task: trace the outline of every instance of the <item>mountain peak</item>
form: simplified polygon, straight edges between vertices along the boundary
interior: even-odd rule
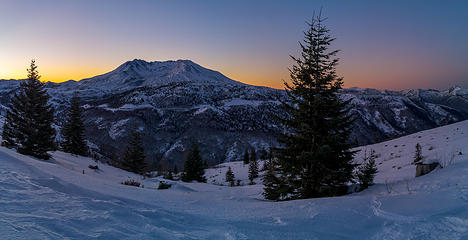
[[[135,60],[128,61],[125,63],[132,64],[148,64],[148,62],[144,60],[140,59],[133,59]]]
[[[228,78],[220,73],[203,67],[190,60],[183,59],[164,61],[154,61],[150,62],[139,59],[135,59],[124,63],[111,72],[91,78],[80,81],[80,85],[98,89],[105,91],[126,90],[132,88],[144,86],[158,86],[176,82],[187,82],[199,84],[242,84]]]
[[[153,68],[157,69],[162,67],[163,66],[166,68],[183,68],[187,66],[190,66],[197,68],[204,68],[190,60],[184,59],[173,60],[163,61],[153,61],[149,62],[145,60],[139,59],[135,59],[128,61],[119,66],[116,70],[126,70],[130,68],[140,68],[141,71],[145,68],[150,69],[148,68]],[[188,68],[186,70],[190,71],[190,67],[186,67]]]
[[[135,60],[127,61],[119,66],[114,70],[122,70],[127,69],[132,67],[141,66],[149,64],[147,61],[139,59],[133,59]]]

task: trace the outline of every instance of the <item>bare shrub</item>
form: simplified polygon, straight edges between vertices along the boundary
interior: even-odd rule
[[[138,182],[132,179],[131,179],[124,181],[120,184],[131,186],[140,187],[141,183]]]
[[[172,185],[163,181],[160,181],[157,189],[160,190],[165,189],[169,189]]]
[[[98,166],[99,165],[89,165],[88,168],[96,170],[100,169],[98,167]]]

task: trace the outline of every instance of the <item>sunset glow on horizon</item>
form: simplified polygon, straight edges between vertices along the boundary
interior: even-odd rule
[[[302,32],[307,28],[305,23],[314,12],[323,8],[323,14],[328,17],[327,24],[336,40],[331,48],[340,50],[339,75],[344,77],[345,87],[354,87],[398,90],[413,88],[447,88],[453,85],[468,86],[468,31],[465,26],[468,21],[468,4],[464,1],[398,1],[377,2],[371,1],[235,1],[231,2],[223,1],[111,1],[61,1],[55,0],[37,1],[27,0],[23,1],[3,0],[0,10],[0,27],[2,34],[0,41],[0,79],[24,79],[30,59],[36,59],[43,81],[60,82],[70,80],[80,80],[109,72],[125,62],[136,58],[148,61],[159,61],[189,59],[202,66],[222,73],[228,77],[248,84],[283,88],[283,80],[289,80],[288,69],[293,63],[288,55],[299,55],[299,43],[303,38]]]

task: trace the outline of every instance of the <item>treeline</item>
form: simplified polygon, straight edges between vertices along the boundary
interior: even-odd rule
[[[56,143],[56,131],[54,123],[54,107],[48,103],[50,97],[45,89],[44,83],[40,81],[40,77],[35,60],[32,60],[29,69],[27,69],[28,77],[26,81],[21,82],[19,87],[11,99],[3,127],[2,137],[2,141],[1,145],[10,148],[15,148],[19,153],[47,160],[51,156],[46,152],[56,150],[61,147],[63,151],[78,155],[85,156],[89,154],[88,148],[84,136],[84,126],[81,114],[80,102],[77,93],[73,96],[62,131],[63,139],[61,143]]]

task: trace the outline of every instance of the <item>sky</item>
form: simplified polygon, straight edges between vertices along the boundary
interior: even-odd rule
[[[345,87],[354,87],[399,90],[413,88],[426,88],[445,89],[454,85],[468,86],[468,1],[358,1],[320,1],[238,0],[234,1],[220,0],[175,0],[171,1],[143,0],[0,0],[0,79],[25,78],[30,59],[36,59],[43,80],[56,82],[83,79],[111,71],[126,61],[136,59],[155,61],[189,59],[205,67],[218,71],[235,80],[255,85],[283,88],[283,82],[289,79],[288,68],[292,66],[290,55],[299,56],[299,44],[307,27],[306,23],[319,9],[328,18],[326,24],[335,38],[332,48],[341,50],[338,72],[344,79]]]

